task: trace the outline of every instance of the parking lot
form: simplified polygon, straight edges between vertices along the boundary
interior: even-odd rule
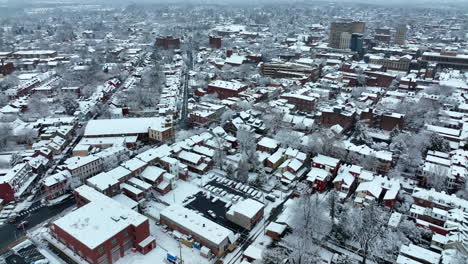
[[[244,184],[235,181],[215,176],[213,176],[211,180],[205,185],[205,189],[211,191],[209,187],[206,186],[211,186],[222,189],[222,190],[227,192],[227,194],[230,194],[244,198],[251,198],[263,203],[265,203],[263,198],[263,191],[250,186],[248,184]]]
[[[18,253],[16,254],[11,251],[7,253],[4,255],[6,263],[9,264],[25,264],[34,263],[34,262],[45,258],[39,251],[38,253],[36,246],[32,245],[28,246],[28,247],[18,250]]]
[[[203,191],[195,194],[193,198],[185,207],[199,212],[203,214],[207,218],[237,233],[243,233],[247,230],[231,222],[225,218],[226,214],[228,210],[227,203],[213,195],[209,195],[207,191],[205,196]],[[209,213],[209,211],[213,212],[215,214]]]

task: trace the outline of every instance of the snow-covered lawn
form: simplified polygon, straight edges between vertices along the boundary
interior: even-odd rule
[[[176,188],[165,195],[158,197],[163,201],[172,204],[176,203],[178,204],[182,204],[183,200],[188,196],[198,193],[201,189],[197,184],[199,183],[199,179],[197,179],[189,181],[185,181],[181,180],[177,181],[177,186]]]

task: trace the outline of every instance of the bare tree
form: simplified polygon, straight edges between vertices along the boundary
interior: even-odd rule
[[[318,195],[311,195],[307,192],[302,194],[297,203],[292,225],[293,230],[291,235],[286,236],[284,240],[291,252],[288,257],[289,263],[299,264],[314,263],[318,260],[319,256],[318,254],[324,238],[328,235],[331,229],[331,222],[326,213],[326,205],[324,201],[320,200]]]
[[[441,165],[435,165],[431,166],[430,171],[426,171],[425,176],[426,181],[427,185],[433,188],[437,191],[446,191],[448,190],[447,181],[449,173],[449,168],[447,168]]]
[[[298,132],[294,131],[291,129],[281,129],[275,134],[274,139],[277,141],[284,147],[290,147],[298,149],[302,147],[302,141],[300,136]]]
[[[351,214],[349,226],[352,235],[352,239],[358,244],[360,249],[359,252],[362,257],[362,264],[365,264],[367,260],[377,248],[375,247],[378,245],[376,242],[382,235],[384,231],[384,226],[385,222],[383,218],[383,214],[373,202],[360,210],[354,210]]]

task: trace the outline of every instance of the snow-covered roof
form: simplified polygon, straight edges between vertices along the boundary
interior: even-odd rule
[[[86,185],[83,185],[74,190],[91,202],[67,214],[63,217],[55,221],[54,224],[79,241],[87,247],[93,249],[100,245],[109,239],[130,226],[138,226],[147,221],[146,217],[99,192]]]
[[[138,202],[135,201],[129,197],[122,193],[120,194],[118,194],[112,197],[112,199],[129,208],[132,209],[136,208],[138,206]]]
[[[251,245],[244,251],[243,255],[253,259],[256,260],[261,260],[262,258],[262,254],[263,250],[262,249],[257,247],[253,245]]]
[[[315,182],[313,181],[318,180],[322,181],[326,179],[330,174],[329,172],[323,169],[313,167],[309,172],[307,175],[307,181]]]
[[[237,91],[245,87],[246,85],[242,83],[225,81],[220,80],[216,80],[210,83],[209,82],[209,86],[217,87],[225,89]]]
[[[60,182],[61,182],[65,181],[71,177],[71,173],[67,170],[65,170],[49,176],[44,179],[44,185],[49,187]]]
[[[428,263],[433,264],[438,264],[440,260],[441,256],[440,254],[429,250],[418,246],[413,244],[411,244],[407,246],[406,245],[402,245],[400,249],[400,254],[401,254],[423,260]]]
[[[81,157],[81,156],[72,157],[66,160],[65,163],[66,164],[68,169],[70,170],[74,170],[88,164],[96,161],[100,158],[94,155],[90,155],[88,156]]]
[[[116,136],[120,135],[141,134],[148,133],[149,128],[158,131],[164,131],[168,129],[168,128],[164,126],[165,122],[165,117],[151,117],[149,118],[132,118],[116,119],[112,119],[90,120],[87,125],[84,134],[85,137],[98,136],[110,136],[114,135]]]
[[[339,161],[340,160],[331,157],[319,154],[320,155],[315,156],[312,161],[315,163],[327,166],[334,167],[338,165]]]
[[[121,166],[131,171],[135,171],[144,167],[148,164],[147,163],[137,158],[133,158],[133,159],[128,160],[122,163],[121,162]]]
[[[281,235],[282,234],[283,234],[287,227],[287,225],[281,224],[275,222],[271,222],[266,228],[267,231],[270,231]]]
[[[413,193],[412,196],[423,200],[430,201],[452,208],[457,208],[457,207],[465,211],[466,212],[468,212],[468,201],[464,199],[458,197],[454,194],[449,195],[444,192],[438,192],[432,189],[430,190],[418,188],[416,188]]]
[[[231,207],[227,214],[231,214],[235,213],[243,215],[251,219],[260,211],[264,209],[264,204],[261,203],[255,200],[249,198],[242,201],[240,201],[236,204]]]
[[[227,241],[231,243],[235,243],[235,237],[234,233],[230,230],[216,223],[205,217],[198,214],[194,211],[186,208],[178,204],[174,204],[164,209],[160,212],[161,218],[166,218],[180,226],[186,229],[207,241],[211,242],[215,245],[220,245]]]
[[[262,146],[271,149],[276,149],[278,145],[278,142],[275,140],[271,138],[267,137],[263,137],[257,144],[260,146]]]
[[[195,153],[186,151],[183,151],[179,153],[178,157],[183,160],[187,161],[194,164],[198,164],[199,162],[202,158],[202,156]]]
[[[152,182],[156,182],[159,177],[166,172],[164,169],[154,166],[148,166],[148,167],[144,169],[140,176],[141,177],[148,180]]]

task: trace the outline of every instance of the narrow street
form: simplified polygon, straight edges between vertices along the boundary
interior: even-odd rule
[[[0,227],[0,237],[3,239],[0,239],[0,253],[3,253],[14,242],[20,239],[25,235],[25,231],[29,230],[38,225],[45,222],[50,219],[62,213],[66,210],[70,208],[75,205],[74,199],[68,199],[60,204],[49,207],[45,206],[38,209],[30,214],[18,217],[14,223],[7,223]],[[22,221],[28,221],[28,224],[25,228],[25,230],[21,229],[17,229],[16,225]]]

